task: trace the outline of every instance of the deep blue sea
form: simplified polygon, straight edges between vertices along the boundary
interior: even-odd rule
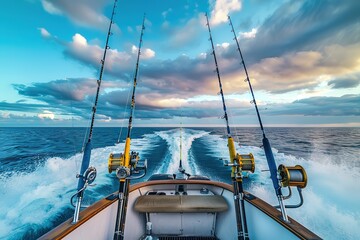
[[[86,128],[0,128],[0,239],[35,239],[72,216],[73,210],[70,204],[70,196],[75,193],[77,182],[76,175],[80,168],[82,156],[81,150],[86,132]],[[300,164],[306,169],[308,176],[308,185],[303,191],[305,202],[301,208],[288,210],[289,215],[325,239],[360,239],[360,128],[267,128],[266,133],[272,145],[277,164],[293,165]],[[183,128],[182,145],[183,167],[191,174],[208,175],[211,179],[230,183],[230,169],[223,166],[222,159],[228,159],[227,141],[224,128]],[[175,173],[178,167],[180,154],[179,149],[180,128],[134,128],[132,132],[132,150],[140,152],[141,159],[148,159],[148,173],[145,180],[154,173]],[[107,173],[107,160],[110,152],[123,152],[125,128],[122,132],[121,143],[115,144],[119,136],[120,128],[95,128],[92,141],[93,145],[91,165],[97,167],[96,185],[87,189],[85,202],[89,205],[117,190],[118,184],[116,177]],[[268,201],[272,204],[277,204],[276,198],[269,175],[267,164],[261,144],[261,131],[257,128],[239,128],[231,130],[237,143],[237,152],[242,153],[253,153],[256,163],[256,171],[244,180],[246,190]],[[297,202],[297,196],[294,200],[287,203]]]

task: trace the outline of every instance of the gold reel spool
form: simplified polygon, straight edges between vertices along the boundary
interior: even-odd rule
[[[236,158],[238,162],[239,166],[240,167],[242,171],[249,171],[253,173],[254,173],[255,169],[255,162],[253,154],[249,153],[250,154],[237,154],[237,158]]]
[[[124,158],[122,153],[111,153],[108,160],[108,169],[109,173],[116,171],[117,168],[124,165]]]
[[[280,164],[278,168],[278,172],[280,176],[280,180],[282,187],[287,187],[294,186],[302,188],[305,188],[307,184],[307,175],[305,170],[302,166],[298,165],[291,167]]]

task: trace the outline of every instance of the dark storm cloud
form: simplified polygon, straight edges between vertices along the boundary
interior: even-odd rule
[[[330,86],[334,89],[352,88],[356,87],[360,85],[360,79],[336,79],[328,82],[329,87]]]
[[[48,82],[42,83],[34,83],[29,86],[22,84],[13,84],[13,86],[18,92],[21,95],[34,98],[38,100],[45,101],[49,99],[49,98],[54,99],[61,101],[83,101],[87,96],[91,95],[95,95],[96,90],[97,86],[97,82],[95,79],[75,78],[64,80],[56,80]],[[112,82],[103,82],[102,85],[103,87],[108,88],[119,86],[119,84]]]
[[[0,109],[6,111],[29,112],[37,112],[39,109],[49,107],[47,104],[40,104],[26,103],[25,99],[21,101],[17,101],[16,103],[9,103],[4,101],[0,102]]]
[[[340,43],[350,44],[358,42],[360,38],[360,14],[359,16],[360,5],[360,1],[347,1],[342,4],[338,1],[331,0],[329,1],[317,1],[310,0],[306,1],[290,1],[284,4],[273,13],[259,28],[255,39],[244,40],[243,43],[246,55],[251,62],[258,61],[263,58],[279,56],[288,51],[297,51],[310,50],[320,48],[325,45]]]
[[[315,97],[299,100],[289,104],[281,105],[270,105],[268,112],[270,114],[296,115],[329,116],[360,116],[360,95],[346,95],[339,97]]]

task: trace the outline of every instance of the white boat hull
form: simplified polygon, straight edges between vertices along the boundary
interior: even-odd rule
[[[174,239],[185,239],[190,236],[205,237],[216,239],[238,239],[234,202],[234,198],[231,185],[217,182],[202,180],[160,180],[140,183],[131,186],[129,194],[124,235],[124,239],[140,239],[146,235],[146,224],[150,221],[152,225],[152,236],[162,237],[170,235]],[[279,211],[251,194],[246,193],[245,200],[245,206],[248,230],[250,239],[321,239],[319,237],[295,221],[290,218],[290,223],[285,223],[282,219]],[[103,199],[81,212],[79,222],[72,225],[70,219],[39,239],[112,239],[114,234],[118,201],[111,196],[107,199]],[[226,211],[221,204],[212,208],[199,208],[196,202],[199,197],[205,200],[207,196],[220,196],[227,205]],[[172,204],[174,209],[165,210],[161,208],[169,199],[173,201],[178,196],[177,190],[179,185],[185,190],[178,195],[183,195],[191,201],[197,197],[196,201],[188,204],[183,200],[178,203]],[[145,202],[143,206],[137,201],[150,193],[164,200],[161,201]],[[139,212],[139,208],[144,207]],[[143,211],[151,211],[146,213]]]

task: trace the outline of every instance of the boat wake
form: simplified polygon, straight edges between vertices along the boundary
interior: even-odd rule
[[[4,175],[0,175],[0,187],[1,191],[0,206],[0,239],[34,239],[40,236],[56,225],[71,217],[73,210],[69,201],[72,195],[76,192],[75,188],[77,180],[74,173],[79,170],[82,157],[82,153],[78,153],[68,158],[53,157],[46,160],[44,164],[40,164],[31,172],[16,172]],[[122,152],[125,144],[121,143],[113,146],[93,149],[91,157],[91,165],[95,166],[97,170],[97,177],[94,183],[96,186],[87,188],[84,201],[84,205],[89,205],[109,194],[117,190],[119,184],[113,184],[118,182],[117,178],[108,173],[107,158],[111,152]],[[153,148],[150,143],[155,135],[147,133],[143,138],[137,139],[133,139],[132,144],[133,148],[145,154]]]
[[[353,182],[360,178],[360,169],[355,163],[338,161],[342,156],[330,156],[319,153],[315,153],[308,159],[299,158],[291,155],[284,154],[273,148],[274,156],[278,164],[283,164],[289,166],[293,166],[300,163],[306,170],[308,177],[308,185],[303,191],[305,203],[300,209],[288,209],[288,214],[299,222],[325,239],[357,239],[360,235],[360,211],[359,207],[360,191],[360,185]],[[266,159],[263,149],[259,147],[249,146],[242,146],[236,145],[237,152],[246,154],[250,152],[253,153],[256,164],[255,172],[249,176],[250,184],[245,184],[245,189],[273,205],[277,205],[277,201],[270,176]],[[213,158],[218,157],[228,159],[227,151],[228,149],[223,137],[219,135],[207,135],[203,140],[206,146],[213,146],[208,149]],[[295,197],[289,202],[285,204],[295,204],[299,202],[299,198]],[[219,179],[223,181],[227,179]]]
[[[156,173],[170,173],[170,174],[178,172],[179,165],[180,159],[180,129],[174,129],[166,131],[161,131],[154,133],[167,142],[168,148],[165,158],[158,169]],[[192,175],[198,174],[202,174],[198,168],[195,162],[194,157],[191,151],[192,144],[194,140],[200,138],[209,134],[208,132],[196,130],[188,129],[183,129],[182,138],[182,165],[186,172]]]
[[[73,210],[69,202],[70,196],[76,192],[75,188],[77,180],[74,175],[79,170],[82,157],[80,152],[67,158],[51,157],[28,172],[0,173],[0,239],[35,239],[55,226],[72,216]],[[348,162],[338,161],[344,157],[315,151],[308,159],[287,155],[273,148],[277,164],[294,165],[301,163],[306,170],[309,179],[307,187],[303,191],[305,201],[303,206],[299,209],[289,209],[288,213],[302,224],[318,234],[325,239],[357,239],[360,234],[360,211],[359,207],[360,191],[360,185],[356,183],[360,176],[360,167],[356,164],[357,158],[347,158]],[[182,142],[182,161],[184,169],[191,174],[208,175],[212,180],[222,181],[230,183],[230,169],[223,166],[223,162],[218,159],[228,159],[228,151],[227,144],[223,136],[208,131],[188,129],[183,129]],[[180,157],[180,133],[179,128],[165,131],[157,131],[132,139],[132,148],[140,153],[140,159],[148,158],[149,164],[148,177],[155,173],[177,173]],[[92,149],[91,163],[97,170],[96,186],[87,188],[83,204],[89,205],[118,189],[118,179],[113,175],[108,174],[107,158],[111,152],[122,152],[125,144],[121,143],[116,145]],[[240,146],[236,144],[237,153],[253,153],[256,164],[256,171],[244,180],[244,187],[255,195],[274,205],[278,203],[274,192],[266,159],[263,149],[256,146]],[[288,204],[297,203],[297,197],[293,197],[292,202],[285,202]]]

